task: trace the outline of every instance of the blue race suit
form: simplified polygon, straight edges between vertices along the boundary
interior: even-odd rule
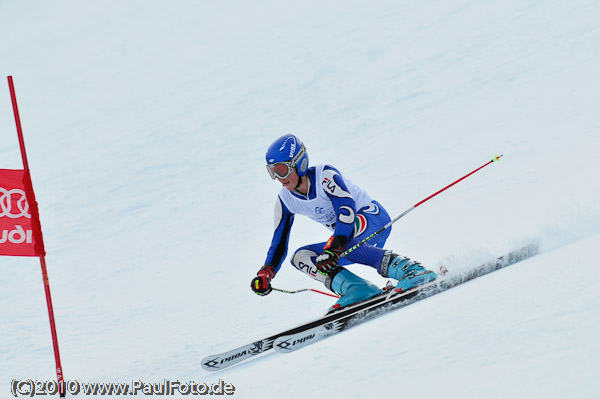
[[[345,236],[348,240],[343,248],[349,248],[390,222],[390,218],[385,209],[361,188],[355,185],[331,165],[318,165],[308,169],[306,176],[308,180],[308,192],[306,196],[299,193],[282,188],[275,203],[275,230],[265,264],[273,266],[276,272],[280,269],[281,265],[287,254],[289,235],[296,214],[302,214],[322,224],[336,235]],[[392,229],[388,228],[346,256],[338,260],[341,266],[355,263],[367,265],[381,271],[381,265],[386,252],[383,247]],[[323,251],[325,241],[300,247],[292,256],[291,263],[299,270],[320,281],[324,281],[325,276],[317,272],[314,259]]]

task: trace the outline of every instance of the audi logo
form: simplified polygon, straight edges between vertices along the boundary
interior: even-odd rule
[[[12,189],[8,190],[4,188],[0,187],[0,217],[6,217],[15,219],[23,217],[31,218],[31,214],[29,212],[29,205],[24,191],[19,189]],[[16,198],[16,210],[13,206],[13,198]]]

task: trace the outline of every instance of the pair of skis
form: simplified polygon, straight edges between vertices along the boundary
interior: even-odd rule
[[[490,262],[485,263],[467,272],[457,275],[450,274],[410,290],[398,293],[393,290],[389,290],[383,294],[350,307],[339,310],[312,321],[221,354],[211,355],[204,358],[201,364],[204,369],[210,371],[215,371],[226,368],[273,349],[281,353],[287,353],[301,348],[388,312],[411,304],[449,289],[476,278],[521,261],[537,254],[538,250],[537,244],[530,244],[517,250],[513,251]]]

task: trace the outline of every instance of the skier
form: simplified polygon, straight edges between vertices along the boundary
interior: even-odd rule
[[[298,249],[291,258],[292,265],[312,278],[322,282],[327,288],[341,296],[332,309],[338,309],[373,297],[383,292],[380,288],[344,268],[348,264],[357,263],[373,267],[384,277],[399,280],[396,289],[404,291],[434,280],[438,275],[425,269],[421,264],[382,248],[392,229],[387,229],[344,257],[340,258],[341,253],[381,228],[391,220],[383,206],[373,199],[361,188],[342,175],[340,171],[330,165],[318,165],[310,167],[305,146],[296,136],[289,134],[276,139],[268,149],[266,155],[267,169],[272,179],[277,179],[283,186],[275,203],[275,230],[265,263],[251,282],[252,291],[260,295],[267,295],[272,291],[271,282],[287,255],[289,236],[295,214],[302,214],[323,225],[334,233],[326,242],[306,245]]]

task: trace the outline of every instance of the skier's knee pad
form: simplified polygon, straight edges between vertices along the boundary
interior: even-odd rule
[[[298,249],[294,254],[291,260],[292,265],[297,269],[306,274],[312,278],[323,283],[327,286],[326,281],[328,278],[328,276],[318,272],[315,260],[318,255],[313,251],[306,249]]]

